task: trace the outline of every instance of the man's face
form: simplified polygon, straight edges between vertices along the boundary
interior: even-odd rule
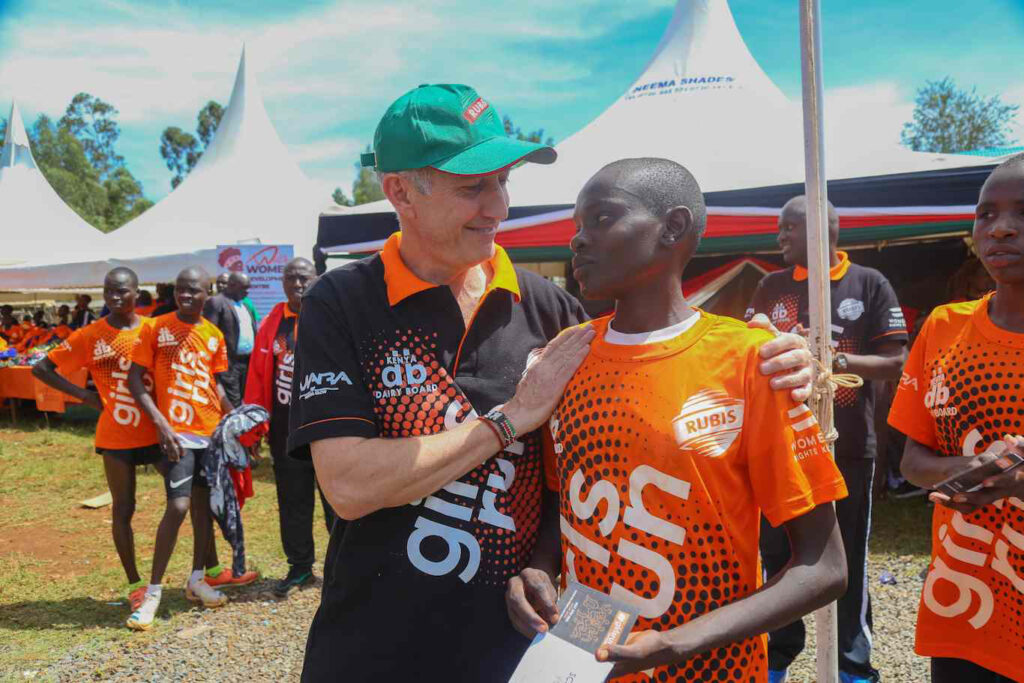
[[[126,273],[118,272],[107,276],[104,281],[103,295],[104,301],[111,313],[115,313],[119,315],[130,315],[135,309],[137,294],[137,287],[133,285],[131,279]]]
[[[616,173],[606,169],[593,177],[578,195],[574,215],[577,231],[570,244],[574,256],[572,260],[573,276],[579,282],[582,295],[588,299],[618,299],[659,271],[659,262],[665,260],[659,249],[662,221],[653,215],[640,198],[620,186]]]
[[[224,291],[225,296],[235,301],[240,301],[247,296],[250,288],[250,281],[245,275],[232,275],[229,279],[228,283]]]
[[[432,181],[429,193],[424,195],[413,189],[409,193],[412,215],[405,219],[406,229],[417,234],[423,244],[430,246],[432,256],[439,263],[454,269],[467,269],[490,259],[494,253],[494,241],[498,226],[508,216],[509,198],[507,187],[509,171],[478,177],[463,177],[437,172],[432,173]]]
[[[198,275],[189,273],[179,276],[175,285],[174,295],[179,311],[187,316],[200,316],[208,297],[208,281]]]
[[[303,263],[289,265],[284,271],[282,283],[284,292],[290,308],[294,311],[299,311],[301,306],[301,299],[305,292],[312,284],[316,278],[315,272],[311,266]]]
[[[994,172],[984,183],[979,197],[973,231],[973,237],[979,257],[988,272],[997,283],[1016,284],[1024,283],[1024,165],[1019,164]]]
[[[58,316],[61,322],[66,323],[70,315],[70,308],[66,305],[61,305],[58,310]]]
[[[780,214],[778,222],[779,228],[777,239],[785,263],[790,266],[794,265],[807,266],[807,220],[804,205],[797,203],[790,203],[785,206]]]
[[[226,288],[228,283],[229,275],[228,273],[221,273],[216,280],[215,288],[217,293],[222,293]]]

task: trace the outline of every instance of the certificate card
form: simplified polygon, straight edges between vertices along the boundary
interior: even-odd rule
[[[537,634],[508,683],[602,683],[613,667],[612,663],[596,661],[595,654],[602,644],[624,643],[637,619],[637,612],[635,608],[592,589],[570,581],[558,602],[559,621],[547,633]]]

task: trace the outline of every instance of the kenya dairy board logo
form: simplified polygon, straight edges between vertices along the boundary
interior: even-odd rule
[[[105,340],[101,339],[97,341],[94,347],[93,360],[99,360],[115,356],[114,350]]]
[[[787,321],[788,317],[788,312],[784,304],[780,302],[776,303],[771,312],[771,320],[773,324]]]
[[[730,397],[725,392],[714,390],[703,390],[685,401],[679,414],[673,421],[673,427],[676,440],[681,449],[694,451],[701,456],[713,458],[722,456],[732,446],[742,429],[744,412],[744,401]]]

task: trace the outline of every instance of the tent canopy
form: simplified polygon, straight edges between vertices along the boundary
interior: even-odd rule
[[[737,29],[726,0],[679,0],[674,16],[646,68],[622,96],[590,124],[557,145],[559,160],[551,166],[529,164],[516,171],[512,192],[513,209],[497,240],[521,260],[564,257],[571,229],[570,210],[586,179],[606,164],[621,158],[656,156],[676,160],[693,172],[706,194],[711,223],[702,249],[706,252],[743,251],[764,248],[765,239],[746,240],[773,231],[778,208],[789,198],[803,191],[803,154],[802,117],[799,104],[789,101],[758,65]],[[927,225],[924,232],[962,226],[977,195],[953,205],[944,194],[944,184],[972,184],[977,166],[992,167],[993,158],[913,152],[885,140],[867,139],[847,133],[840,120],[826,135],[830,199],[852,216],[844,224],[862,226],[852,218],[861,215],[873,227],[895,227],[902,236],[908,223]],[[398,227],[389,204],[378,201],[340,213],[321,215],[317,246],[327,253],[371,251]],[[921,181],[934,189],[927,201],[901,194],[893,183],[912,187]]]
[[[66,245],[101,238],[101,233],[74,212],[57,194],[39,170],[32,155],[29,139],[17,103],[12,103],[4,144],[0,156],[0,256],[0,265],[9,265],[37,260],[44,255],[62,253],[70,259],[72,252],[67,250]]]
[[[30,267],[0,269],[0,288],[79,287],[98,284],[110,268],[119,264],[133,268],[144,282],[171,281],[182,268],[198,264],[213,273],[217,272],[216,246],[241,243],[294,244],[296,255],[311,256],[316,218],[325,201],[288,154],[265,110],[260,90],[243,49],[230,99],[214,138],[195,168],[173,192],[146,212],[110,234],[88,239],[79,238],[74,244],[78,255],[72,259],[38,258]]]

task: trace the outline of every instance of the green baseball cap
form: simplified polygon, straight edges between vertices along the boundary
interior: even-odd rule
[[[381,173],[430,167],[452,174],[469,176],[490,174],[526,161],[547,164],[553,163],[557,155],[552,147],[508,137],[496,110],[472,88],[464,85],[440,84],[420,86],[402,95],[388,108],[375,131],[373,152],[361,155],[361,166],[374,167]]]

